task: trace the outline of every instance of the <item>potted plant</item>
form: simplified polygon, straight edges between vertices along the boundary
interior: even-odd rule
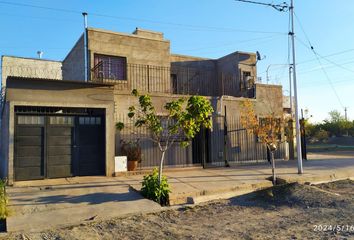
[[[139,139],[135,140],[125,141],[123,139],[121,142],[121,151],[122,155],[127,156],[127,165],[128,171],[135,171],[137,168],[139,162],[141,162],[141,148],[139,143]]]
[[[6,219],[9,215],[8,206],[8,197],[6,191],[6,181],[4,180],[0,180],[0,232],[6,232],[7,230],[6,223]]]

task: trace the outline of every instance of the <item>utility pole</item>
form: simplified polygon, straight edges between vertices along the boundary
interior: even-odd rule
[[[290,63],[289,70],[289,87],[290,103],[290,115],[292,120],[293,118],[293,112],[292,108],[293,110],[292,95],[292,76],[291,78],[292,72],[292,66]]]
[[[303,172],[302,158],[301,147],[300,124],[299,122],[298,101],[297,93],[296,70],[295,44],[295,38],[294,40],[295,35],[294,28],[294,7],[293,0],[291,0],[290,6],[288,6],[285,1],[281,4],[277,4],[257,2],[252,0],[235,0],[235,1],[248,3],[267,6],[271,7],[278,11],[283,12],[289,10],[290,14],[291,26],[291,32],[289,32],[289,36],[291,37],[292,47],[292,57],[293,61],[292,66],[293,79],[294,89],[295,120],[296,134],[297,157],[298,163],[298,174],[302,174]]]
[[[301,147],[300,125],[299,121],[298,104],[297,88],[296,73],[296,63],[295,58],[296,60],[295,53],[295,41],[294,36],[295,38],[294,27],[294,9],[293,0],[291,0],[291,3],[289,8],[290,12],[291,22],[291,32],[288,34],[291,36],[292,48],[292,53],[293,61],[292,65],[293,71],[292,70],[293,76],[294,90],[295,110],[295,116],[296,136],[297,155],[298,163],[298,174],[302,174],[303,172],[302,158]]]
[[[347,107],[344,107],[345,115],[345,120],[348,121],[347,116]]]

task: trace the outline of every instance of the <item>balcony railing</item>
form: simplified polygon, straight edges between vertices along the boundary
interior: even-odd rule
[[[170,67],[136,64],[112,64],[101,62],[91,69],[91,81],[95,82],[114,83],[117,90],[129,90],[136,89],[142,92],[148,92],[190,95],[196,95],[213,96],[226,95],[240,97],[254,97],[254,85],[246,87],[242,86],[236,75],[226,74],[217,74],[215,70],[205,68],[185,67],[174,65]]]

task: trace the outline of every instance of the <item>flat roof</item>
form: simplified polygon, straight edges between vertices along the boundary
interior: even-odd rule
[[[25,59],[32,60],[45,61],[54,62],[61,63],[63,62],[58,60],[54,60],[39,58],[24,57],[9,55],[3,55],[0,57],[4,58],[2,57],[14,58]]]
[[[43,78],[24,77],[10,76],[8,76],[6,80],[7,82],[6,86],[7,85],[8,87],[8,81],[18,80],[23,81],[37,81],[38,83],[42,82],[60,84],[64,84],[81,85],[86,86],[84,85],[91,86],[100,86],[105,87],[103,86],[110,87],[114,86],[114,84],[113,83],[109,83],[89,82],[80,81],[68,80],[51,79]]]

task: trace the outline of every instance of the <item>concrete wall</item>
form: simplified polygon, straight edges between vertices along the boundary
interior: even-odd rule
[[[63,61],[63,79],[66,80],[80,81],[84,81],[85,77],[84,52],[84,35],[81,35],[81,36],[74,46]]]
[[[14,76],[34,78],[52,79],[56,79],[61,80],[62,78],[62,63],[58,61],[54,61],[42,59],[24,58],[20,57],[8,56],[2,56],[2,86],[6,86],[6,80],[7,76]]]
[[[170,42],[164,39],[153,37],[151,37],[151,31],[148,31],[150,35],[144,34],[125,34],[97,29],[89,28],[88,33],[88,45],[90,53],[90,63],[91,69],[94,65],[94,53],[101,54],[126,57],[128,64],[138,64],[159,66],[168,67],[170,66],[169,58],[170,52]],[[142,33],[142,30],[138,31]]]
[[[98,29],[88,28],[88,42],[90,69],[94,68],[94,55],[98,54],[123,57],[126,57],[127,67],[127,75],[128,81],[114,81],[118,83],[117,87],[120,89],[131,89],[133,85],[135,87],[133,88],[144,89],[148,84],[151,91],[163,92],[171,92],[170,74],[169,70],[170,64],[169,58],[170,54],[170,41],[163,39],[162,33],[143,30],[141,29],[136,30],[133,34],[127,34],[114,32]],[[91,72],[91,80],[93,76]]]
[[[256,69],[256,55],[252,53],[240,52],[235,52],[220,58],[217,61],[217,67],[218,75],[221,79],[218,86],[220,93],[224,92],[224,95],[237,96],[245,96],[246,94],[243,89],[240,88],[242,79],[242,72],[245,71],[250,72],[252,76],[255,80],[257,76]]]
[[[114,80],[117,90],[130,90],[135,88],[141,91],[184,94],[194,94],[212,96],[230,95],[231,96],[247,96],[248,92],[244,88],[241,92],[240,85],[242,71],[249,71],[256,80],[256,55],[252,53],[236,52],[217,59],[212,59],[190,56],[174,54],[170,54],[170,42],[164,38],[162,33],[140,29],[137,28],[132,34],[119,33],[100,29],[90,28],[88,29],[89,69],[94,68],[94,55],[98,54],[122,57],[126,57],[127,63],[127,79],[118,81]],[[84,64],[83,35],[79,40],[63,62],[63,75],[64,79],[73,80],[83,80]],[[171,78],[171,73],[177,78],[177,87]],[[92,70],[89,75],[93,81],[95,79]]]
[[[280,85],[275,85],[261,84],[257,83],[256,86],[256,109],[257,113],[261,116],[270,115],[268,114],[273,113],[277,116],[283,116],[283,103],[282,86]]]
[[[86,84],[61,82],[60,84],[56,84],[51,81],[43,81],[41,82],[33,80],[23,81],[25,80],[13,80],[8,83],[7,94],[7,101],[10,106],[10,111],[5,115],[10,116],[9,125],[9,140],[13,139],[14,119],[14,106],[32,106],[55,107],[66,107],[89,108],[104,108],[106,113],[106,175],[111,177],[114,172],[114,160],[115,138],[114,106],[113,97],[113,88],[96,85],[92,85]],[[8,173],[9,183],[11,184],[13,180],[13,163],[14,159],[13,154],[14,149],[13,141],[9,141],[8,149],[9,149],[8,163],[9,169]]]

